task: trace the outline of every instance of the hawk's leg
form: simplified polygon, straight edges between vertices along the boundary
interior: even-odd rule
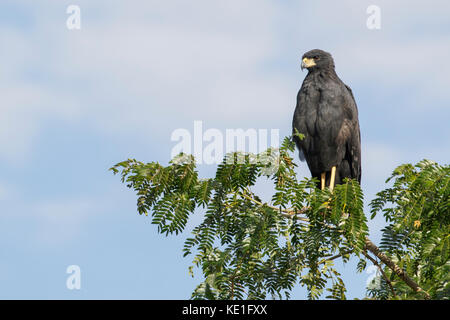
[[[324,190],[325,186],[325,181],[326,173],[324,172],[325,173],[321,173],[321,190]]]
[[[336,170],[336,166],[333,166],[331,170],[330,186],[330,190],[333,191],[335,183]]]

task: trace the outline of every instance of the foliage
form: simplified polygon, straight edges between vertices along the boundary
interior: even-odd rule
[[[450,223],[450,202],[449,198],[450,190],[450,166],[443,167],[431,161],[424,160],[415,165],[407,164],[397,167],[390,178],[386,182],[394,180],[393,186],[378,193],[376,198],[370,203],[372,217],[381,212],[384,216],[388,224],[383,230],[380,249],[410,275],[414,277],[419,286],[429,293],[433,299],[448,299],[450,295]],[[399,297],[406,299],[416,298],[417,294],[413,292],[394,276],[389,268],[385,268],[386,274]],[[382,286],[377,290],[371,290],[370,295],[376,298],[386,297],[386,286]]]
[[[137,207],[139,214],[152,215],[152,223],[157,225],[159,232],[166,235],[183,232],[191,215],[200,210],[204,212],[203,221],[192,230],[192,234],[184,243],[183,256],[193,255],[192,274],[194,266],[201,269],[204,280],[194,289],[192,299],[244,299],[289,298],[291,290],[298,284],[306,287],[309,299],[327,298],[332,299],[346,299],[346,288],[340,274],[334,265],[334,260],[339,258],[346,262],[354,255],[359,258],[358,273],[364,270],[369,252],[366,247],[368,233],[367,220],[363,210],[363,193],[357,181],[347,180],[332,191],[316,189],[317,180],[309,179],[297,180],[292,154],[294,147],[291,139],[285,138],[279,150],[269,149],[261,154],[229,153],[218,167],[214,178],[200,179],[192,156],[181,154],[165,166],[155,162],[144,163],[131,159],[116,164],[111,170],[120,174],[123,181],[138,194]],[[380,192],[371,203],[372,218],[380,211],[389,223],[383,233],[382,250],[421,285],[434,298],[448,298],[449,229],[449,169],[424,160],[416,166],[404,165],[396,169],[391,179],[395,179],[393,187]],[[383,267],[388,279],[382,279],[380,288],[368,289],[369,296],[378,299],[424,297],[407,286],[389,268]],[[259,179],[271,180],[275,189],[270,203],[263,202],[252,190]],[[391,284],[395,287],[395,296],[389,289]]]

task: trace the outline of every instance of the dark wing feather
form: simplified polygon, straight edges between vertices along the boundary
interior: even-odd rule
[[[361,182],[361,145],[360,128],[358,118],[358,111],[356,102],[352,91],[349,86],[345,85],[346,88],[350,94],[356,113],[354,120],[350,129],[350,135],[351,135],[347,141],[346,147],[347,149],[347,159],[349,162],[350,168],[351,178],[355,179],[359,182]]]

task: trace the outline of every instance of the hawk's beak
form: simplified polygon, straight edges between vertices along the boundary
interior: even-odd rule
[[[301,69],[303,70],[304,68],[308,68],[316,65],[316,64],[313,58],[306,58],[306,57],[302,59]]]

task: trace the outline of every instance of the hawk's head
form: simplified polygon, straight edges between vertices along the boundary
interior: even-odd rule
[[[301,70],[302,69],[306,68],[309,70],[319,69],[334,68],[334,62],[332,57],[330,53],[324,51],[319,49],[315,49],[305,53],[302,58]]]

